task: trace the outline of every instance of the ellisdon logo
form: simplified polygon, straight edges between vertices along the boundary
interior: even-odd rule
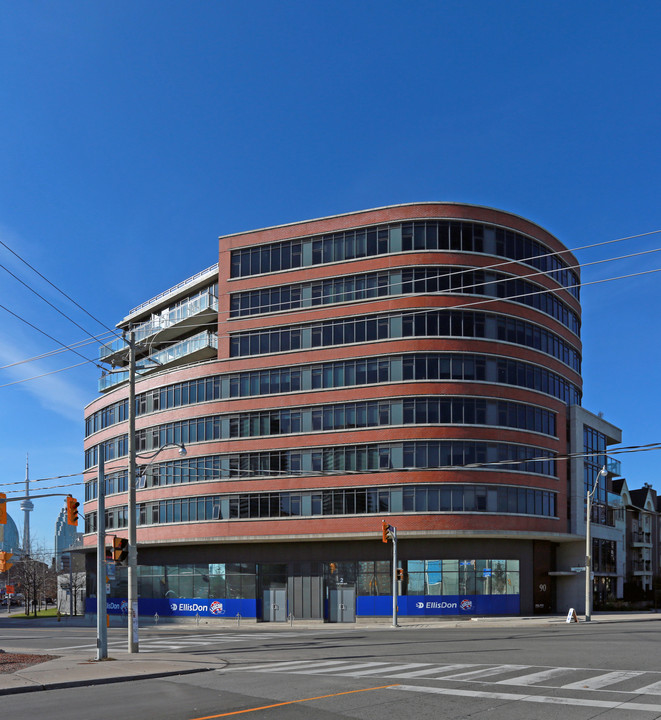
[[[174,602],[170,602],[170,608],[172,612],[209,612],[209,608],[207,604],[204,604],[192,602],[182,602],[178,603]]]
[[[461,603],[445,601],[438,601],[416,602],[416,609],[458,609],[458,607],[465,611],[471,610],[473,606],[472,600],[464,599]]]
[[[122,613],[128,613],[128,603],[125,599],[120,602],[112,601],[107,601],[107,610],[118,610]]]

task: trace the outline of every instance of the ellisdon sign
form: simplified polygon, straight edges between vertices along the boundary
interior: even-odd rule
[[[415,607],[420,610],[425,609],[434,609],[438,610],[453,609],[460,609],[466,612],[470,611],[473,607],[473,603],[470,599],[466,598],[459,602],[437,601],[416,602]]]
[[[223,603],[216,600],[210,602],[206,601],[184,600],[173,600],[168,603],[172,614],[187,613],[193,613],[217,615],[225,615],[225,610]]]
[[[222,618],[223,617],[257,617],[257,607],[255,599],[225,599],[173,598],[140,598],[139,603],[139,614],[153,616],[157,614],[162,617],[167,616],[201,616]],[[123,598],[107,598],[107,610],[108,614],[123,615],[128,614],[128,601]],[[86,598],[86,612],[96,613],[96,598]]]
[[[460,595],[438,596],[398,596],[398,604],[401,615],[417,616],[426,615],[483,615],[516,614],[520,613],[520,599],[518,594],[514,595]],[[367,614],[364,610],[362,614]]]

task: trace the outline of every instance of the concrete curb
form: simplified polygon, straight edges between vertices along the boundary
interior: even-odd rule
[[[132,681],[148,680],[176,676],[180,676],[206,672],[212,672],[219,668],[207,667],[198,668],[170,671],[165,671],[147,674],[92,678],[84,680],[77,680],[56,682],[45,684],[36,684],[32,686],[25,686],[0,689],[0,696],[52,690],[117,683]]]

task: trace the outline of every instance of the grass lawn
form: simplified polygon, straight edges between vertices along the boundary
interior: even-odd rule
[[[57,608],[50,608],[46,610],[39,610],[37,613],[37,618],[50,617],[57,617]],[[12,613],[9,617],[17,619],[35,618],[32,613],[28,616],[24,613]]]

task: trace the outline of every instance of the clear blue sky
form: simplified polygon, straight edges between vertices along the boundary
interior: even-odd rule
[[[395,203],[431,200],[459,201],[503,208],[538,222],[572,248],[660,229],[661,4],[653,2],[380,2],[200,2],[157,0],[5,2],[0,26],[0,239],[111,328],[130,308],[217,261],[217,236],[232,232]],[[661,441],[659,382],[661,273],[584,288],[584,406],[623,428],[625,445]],[[33,479],[82,471],[83,406],[95,397],[98,370],[90,365],[10,386],[5,384],[82,362],[76,355],[65,353],[0,371],[0,486],[23,480],[27,452]],[[0,303],[65,343],[85,340],[86,336],[0,269]],[[0,309],[0,364],[4,365],[54,350],[57,345]],[[0,246],[0,261],[94,334],[103,329],[64,300]],[[660,452],[620,456],[631,487],[650,481],[661,491]],[[584,268],[585,282],[661,267],[661,253]],[[661,247],[661,234],[576,253],[583,263]],[[62,499],[34,501],[33,534],[49,548]],[[97,349],[87,345],[80,352],[95,359]],[[9,512],[23,524],[14,504]],[[82,485],[71,488],[82,499]]]

